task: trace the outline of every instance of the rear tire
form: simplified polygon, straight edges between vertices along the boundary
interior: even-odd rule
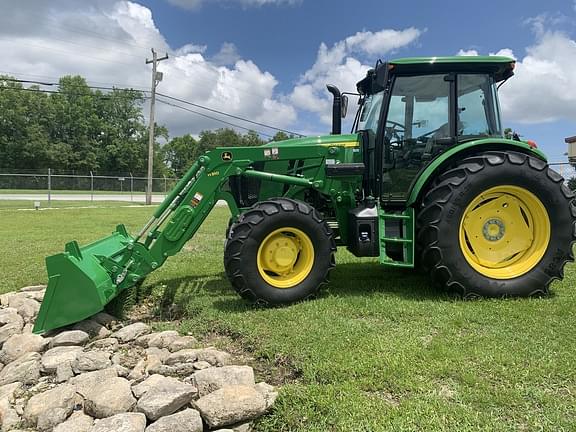
[[[574,260],[572,246],[576,240],[576,199],[564,184],[564,179],[544,162],[531,156],[515,152],[488,152],[466,158],[439,176],[424,197],[418,217],[418,242],[423,267],[429,270],[433,280],[468,297],[530,296],[548,293],[550,283],[556,279],[562,279],[565,264]]]
[[[315,296],[322,285],[328,281],[329,272],[335,265],[334,254],[336,247],[332,231],[316,210],[306,203],[286,198],[275,198],[255,204],[250,210],[242,214],[229,231],[224,256],[224,263],[227,276],[235,290],[244,298],[254,303],[265,305],[289,304]]]

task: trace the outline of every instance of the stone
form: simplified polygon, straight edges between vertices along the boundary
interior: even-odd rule
[[[45,290],[42,290],[40,291],[26,292],[26,296],[29,298],[34,300],[40,303],[42,302],[45,295]]]
[[[193,375],[194,383],[198,390],[198,393],[200,397],[204,396],[225,386],[230,385],[239,385],[254,386],[255,382],[254,373],[252,367],[248,366],[225,366],[223,367],[215,367],[198,371]]]
[[[266,410],[268,410],[274,403],[278,396],[278,392],[275,391],[274,387],[264,382],[261,382],[255,385],[255,389],[262,394],[266,403]]]
[[[230,426],[231,427],[233,432],[251,432],[253,428],[252,427],[252,422],[244,422],[246,423],[241,423]]]
[[[17,309],[18,314],[22,316],[25,322],[30,322],[34,320],[38,313],[40,308],[40,303],[37,301],[29,298],[22,294],[18,294],[10,298],[9,303],[9,307]]]
[[[13,308],[2,308],[4,309],[0,309],[0,326],[11,323],[15,321],[23,321],[22,317],[18,315],[18,313],[17,309]]]
[[[97,418],[104,418],[112,416],[132,410],[136,402],[131,390],[129,381],[123,378],[115,377],[97,384],[87,393],[84,408],[86,413],[91,416]]]
[[[17,392],[22,389],[22,384],[19,382],[15,382],[13,383],[7,384],[0,387],[0,400],[7,399],[8,401],[13,402],[16,391]]]
[[[147,357],[154,356],[158,357],[162,362],[166,360],[171,354],[168,350],[169,349],[162,348],[162,349],[155,347],[151,347],[144,350]]]
[[[21,422],[21,417],[17,412],[11,405],[7,398],[3,399],[0,399],[0,430],[4,431],[5,430],[9,431],[14,428],[19,426]]]
[[[29,385],[37,383],[40,377],[41,357],[39,353],[33,352],[25,354],[3,368],[0,372],[0,386],[12,383],[19,382],[23,384]]]
[[[85,332],[89,334],[91,339],[101,339],[106,338],[111,335],[111,331],[104,326],[97,322],[90,319],[88,319],[75,324],[74,325],[71,330],[80,330]]]
[[[214,366],[222,366],[230,364],[231,360],[231,355],[227,353],[211,348],[205,349],[185,349],[172,353],[165,361],[165,365],[174,365],[178,363],[193,363],[197,361],[205,361]]]
[[[213,366],[209,363],[205,361],[200,361],[193,363],[193,365],[194,369],[199,370],[203,370],[211,367]]]
[[[145,376],[146,371],[147,363],[145,359],[140,359],[133,369],[129,372],[128,379],[133,380],[139,380]]]
[[[33,330],[34,326],[32,323],[28,323],[26,324],[25,324],[22,330],[22,333],[29,334],[33,333]],[[50,340],[50,338],[44,338],[46,339],[46,343],[49,344]]]
[[[140,336],[139,337],[135,339],[134,344],[144,348],[147,348],[148,346],[149,340],[156,334],[152,333],[151,334],[147,334]]]
[[[164,361],[169,357],[170,353],[167,349],[163,348],[164,349],[153,347],[145,349],[146,357],[146,362],[145,373],[150,374],[154,370],[162,366]]]
[[[145,432],[203,432],[203,423],[200,414],[196,410],[188,408],[175,414],[169,415],[161,418],[147,427]]]
[[[119,377],[124,377],[124,378],[128,377],[131,371],[123,366],[118,364],[115,364],[111,367],[114,368],[116,370]]]
[[[135,397],[138,398],[142,397],[146,392],[153,389],[157,387],[161,388],[163,384],[167,382],[163,376],[157,374],[151,376],[145,380],[138,384],[132,386],[132,391]]]
[[[58,365],[66,362],[71,363],[76,359],[77,355],[83,351],[82,347],[74,346],[60,346],[49,349],[42,357],[42,370],[47,373],[55,373]]]
[[[0,346],[10,337],[16,334],[21,333],[24,326],[24,320],[21,316],[17,314],[14,316],[10,314],[5,316],[6,320],[9,316],[10,318],[14,317],[14,319],[8,322],[0,327]]]
[[[88,432],[93,425],[94,419],[80,411],[76,411],[64,422],[56,426],[53,430],[53,432]]]
[[[70,379],[69,383],[75,387],[77,393],[84,397],[86,397],[91,390],[98,384],[109,380],[118,376],[118,371],[114,368],[108,368],[102,370],[84,373],[76,376]]]
[[[108,326],[113,324],[117,322],[118,320],[117,318],[105,312],[100,312],[91,317],[92,320],[104,326]]]
[[[8,293],[7,293],[0,295],[0,305],[4,306],[8,306],[9,302],[11,298],[16,296],[19,293],[14,292],[10,292]]]
[[[125,346],[119,351],[114,353],[112,357],[112,364],[119,364],[129,369],[133,369],[139,361],[143,357],[143,353],[142,348],[133,346]]]
[[[100,420],[96,420],[94,425],[88,432],[144,432],[146,425],[146,417],[140,413],[124,413]]]
[[[100,339],[90,343],[87,346],[88,349],[96,349],[105,350],[109,351],[114,352],[119,348],[119,343],[117,339],[113,338],[103,338],[105,339]]]
[[[84,345],[89,339],[89,334],[81,330],[71,330],[69,331],[65,331],[53,337],[50,343],[50,348],[61,346],[71,346]]]
[[[33,334],[14,334],[5,341],[0,352],[0,361],[6,364],[10,363],[22,355],[29,352],[41,352],[46,346],[48,341],[41,336]]]
[[[162,349],[163,348],[168,348],[173,341],[177,340],[180,336],[177,331],[162,331],[164,332],[154,333],[148,342],[148,347],[151,348],[153,347]]]
[[[166,376],[173,376],[177,375],[176,368],[173,366],[169,366],[162,364],[159,365],[155,364],[154,365],[150,365],[147,370],[148,374],[152,375],[154,374],[158,374]]]
[[[63,384],[52,389],[36,395],[30,398],[26,406],[24,413],[24,418],[30,423],[36,425],[45,414],[61,409],[52,416],[42,419],[41,425],[43,430],[49,429],[64,421],[72,412],[74,407],[76,393],[74,387],[67,384]]]
[[[36,292],[45,290],[48,287],[45,285],[34,285],[25,287],[19,289],[19,292],[28,292],[26,293],[32,292]]]
[[[198,344],[197,339],[191,336],[180,336],[170,343],[168,347],[170,352],[176,352],[184,349],[188,349],[192,348]]]
[[[134,340],[138,337],[145,334],[150,333],[151,330],[149,326],[142,322],[138,322],[127,326],[113,333],[112,336],[118,339],[124,343],[130,342]]]
[[[170,415],[191,402],[193,398],[197,393],[196,388],[190,385],[182,383],[176,379],[168,377],[163,377],[167,381],[172,381],[161,388],[155,388],[148,391],[139,399],[135,410],[144,413],[149,420],[153,421],[165,416]]]
[[[44,412],[38,416],[37,425],[37,430],[42,431],[52,431],[54,427],[60,424],[66,420],[69,414],[68,410],[63,408],[55,408]]]
[[[110,358],[111,354],[109,352],[101,351],[89,351],[85,352],[79,353],[71,364],[74,372],[78,374],[78,373],[87,372],[104,369],[112,365]]]
[[[267,411],[266,402],[261,393],[251,386],[236,385],[238,386],[227,386],[200,398],[194,404],[207,424],[212,428],[230,425],[259,417]]]
[[[61,383],[66,382],[73,377],[74,377],[74,373],[70,362],[65,362],[58,365],[56,371],[56,381],[57,383]]]

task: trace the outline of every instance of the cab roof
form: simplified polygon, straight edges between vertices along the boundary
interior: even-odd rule
[[[357,83],[357,89],[362,94],[374,93],[383,89],[388,72],[393,75],[422,75],[440,73],[490,73],[496,82],[500,82],[509,78],[514,74],[515,60],[509,57],[501,56],[451,56],[449,57],[416,57],[395,59],[387,62],[378,61],[375,68],[368,71],[366,77]]]
[[[468,73],[490,73],[494,75],[496,81],[500,81],[512,76],[515,64],[515,60],[509,57],[501,56],[452,56],[448,57],[416,57],[395,59],[388,62],[389,66],[394,74],[431,73],[455,72]]]

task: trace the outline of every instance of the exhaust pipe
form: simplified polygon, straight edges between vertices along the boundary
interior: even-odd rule
[[[341,126],[342,104],[342,98],[340,90],[336,86],[328,84],[327,87],[328,91],[333,95],[333,110],[332,129],[331,133],[335,135],[337,134],[341,134]]]

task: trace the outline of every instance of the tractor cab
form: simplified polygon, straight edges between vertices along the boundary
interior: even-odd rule
[[[506,57],[434,57],[430,58],[411,58],[379,63],[356,86],[361,96],[359,109],[354,128],[362,136],[365,164],[367,168],[367,186],[375,196],[380,196],[382,203],[405,203],[412,183],[420,171],[439,155],[457,144],[485,138],[503,138],[496,84],[513,76],[514,60]]]

